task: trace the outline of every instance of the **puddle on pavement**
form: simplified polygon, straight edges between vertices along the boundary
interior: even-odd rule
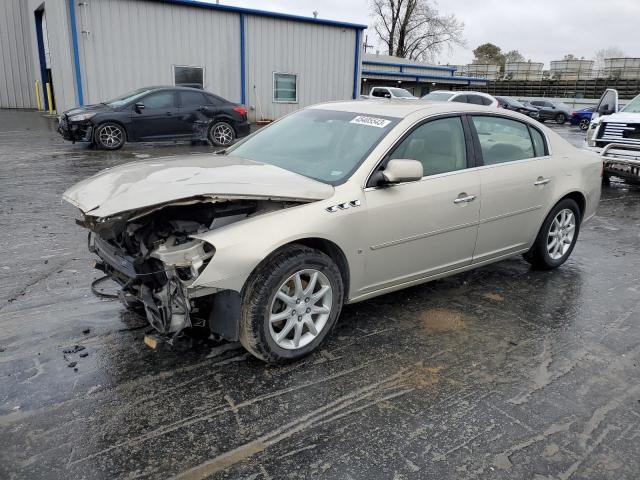
[[[449,309],[441,308],[435,308],[426,311],[420,316],[424,327],[431,332],[442,333],[461,330],[466,327],[470,320],[470,317],[461,312]]]

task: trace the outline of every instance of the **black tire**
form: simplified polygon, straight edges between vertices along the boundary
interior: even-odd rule
[[[121,148],[126,141],[126,132],[123,126],[114,122],[105,122],[97,126],[94,133],[94,144],[100,148],[106,150],[117,150]]]
[[[590,120],[585,118],[586,119],[581,119],[578,125],[580,129],[580,130],[584,131],[588,130],[590,124]]]
[[[565,114],[561,113],[558,113],[555,118],[556,123],[560,125],[564,124],[566,122],[566,118]]]
[[[545,219],[533,245],[529,251],[523,255],[526,261],[528,262],[535,268],[543,270],[550,270],[561,266],[570,256],[574,248],[579,235],[581,219],[581,213],[578,205],[573,199],[565,198],[556,204]],[[559,258],[555,259],[551,257],[547,247],[551,227],[557,215],[565,209],[572,210],[575,220],[575,228],[573,237],[566,252]]]
[[[322,343],[333,328],[342,308],[344,291],[342,277],[338,268],[330,257],[319,251],[300,245],[291,245],[279,250],[261,264],[251,276],[243,289],[240,319],[240,342],[252,354],[263,361],[274,364],[291,362],[307,355],[317,348]],[[273,301],[282,284],[295,273],[305,269],[314,269],[324,274],[330,283],[332,294],[331,310],[324,326],[310,343],[296,349],[287,349],[277,344],[270,331],[270,315]]]
[[[210,143],[215,146],[227,147],[233,144],[236,139],[236,134],[233,126],[226,122],[220,121],[221,122],[216,122],[208,129],[207,137]]]

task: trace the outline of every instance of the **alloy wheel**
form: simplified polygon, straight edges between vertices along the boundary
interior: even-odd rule
[[[269,329],[271,337],[279,347],[289,350],[299,349],[307,345],[317,337],[326,325],[331,314],[333,295],[331,284],[326,275],[316,269],[304,269],[293,274],[282,283],[276,293],[269,309]]]
[[[118,145],[122,142],[123,138],[123,133],[121,129],[117,127],[110,125],[106,125],[100,130],[99,135],[99,139],[102,145],[109,148],[114,147]]]
[[[558,260],[562,258],[570,248],[574,238],[576,223],[576,218],[572,210],[568,209],[562,209],[556,216],[551,224],[548,234],[547,241],[547,251],[550,257],[554,260]]]
[[[221,145],[226,145],[230,144],[233,140],[233,130],[229,125],[225,124],[221,124],[214,127],[212,134],[213,137],[216,142]]]

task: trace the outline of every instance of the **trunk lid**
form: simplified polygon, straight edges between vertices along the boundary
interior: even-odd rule
[[[309,201],[327,199],[333,195],[334,187],[275,166],[235,157],[206,154],[150,160],[131,163],[105,170],[72,186],[62,195],[65,200],[81,209],[85,214],[100,218],[108,217],[128,211],[144,209],[196,197],[209,197],[213,199],[263,199]]]

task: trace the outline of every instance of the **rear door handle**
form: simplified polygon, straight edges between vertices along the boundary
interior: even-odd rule
[[[534,183],[535,186],[547,185],[546,184],[550,183],[551,179],[547,178],[539,177],[538,178]]]
[[[467,196],[460,197],[460,196],[454,200],[454,204],[468,203],[473,201],[477,198],[476,197],[475,195],[465,195]]]
[[[166,116],[173,116],[173,113],[171,112],[166,112]]]

